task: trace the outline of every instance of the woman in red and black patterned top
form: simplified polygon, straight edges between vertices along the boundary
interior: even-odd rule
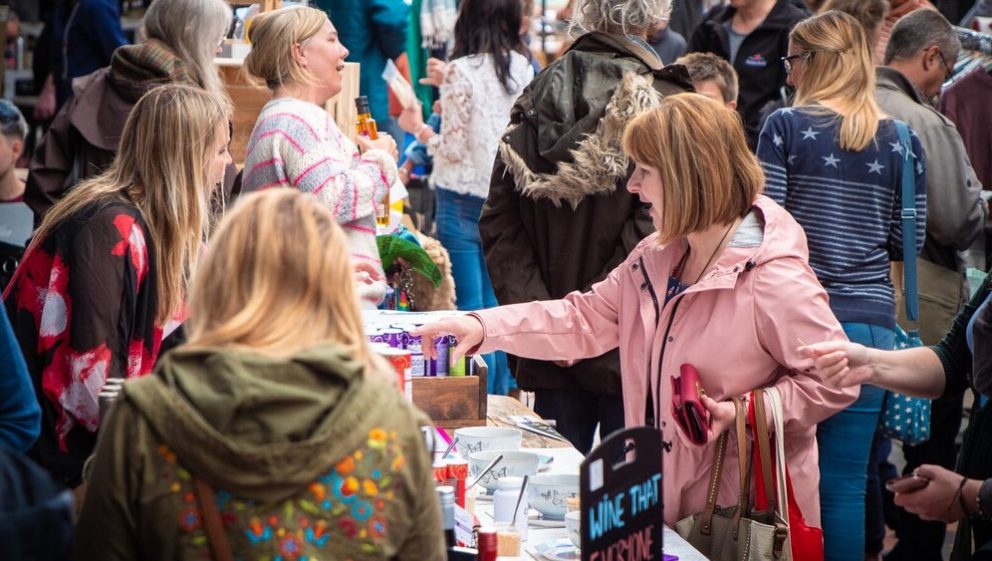
[[[230,103],[226,98],[190,86],[167,85],[152,90],[138,101],[125,124],[116,160],[106,172],[77,186],[48,212],[3,298],[27,363],[43,414],[41,435],[29,454],[69,486],[79,485],[83,462],[93,450],[100,420],[97,397],[108,377],[131,378],[150,373],[162,340],[183,314],[183,300],[209,222],[207,201],[231,160],[228,150]]]

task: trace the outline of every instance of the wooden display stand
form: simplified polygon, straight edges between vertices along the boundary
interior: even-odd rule
[[[480,356],[474,356],[475,368],[478,375],[459,377],[413,377],[413,403],[426,414],[436,425],[449,431],[462,427],[487,425],[487,406],[488,368]]]

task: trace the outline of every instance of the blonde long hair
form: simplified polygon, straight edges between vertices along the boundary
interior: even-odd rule
[[[664,97],[660,106],[638,115],[628,124],[623,137],[623,149],[635,162],[657,168],[660,174],[663,188],[659,242],[666,243],[717,224],[726,224],[747,214],[764,186],[764,177],[760,164],[749,148],[738,113],[723,104],[695,93],[686,93]]]
[[[243,197],[222,221],[202,262],[190,294],[189,346],[242,347],[282,357],[321,342],[335,342],[365,365],[370,365],[369,351],[364,333],[345,234],[329,210],[311,195],[290,189],[270,189]]]
[[[190,275],[195,269],[205,229],[209,222],[207,200],[211,186],[209,180],[208,151],[217,139],[217,130],[232,116],[229,98],[188,85],[170,84],[154,88],[140,98],[130,113],[124,127],[117,156],[105,172],[76,186],[50,209],[36,233],[35,239],[38,244],[60,224],[90,204],[107,204],[114,201],[131,202],[137,206],[150,231],[154,250],[158,299],[155,322],[161,326],[177,311],[185,295]]]
[[[798,23],[789,36],[797,54],[807,54],[806,67],[801,80],[797,83],[796,106],[802,106],[827,103],[841,115],[840,147],[847,150],[861,151],[871,143],[876,135],[881,114],[875,98],[875,72],[866,33],[861,24],[848,14],[834,10],[813,17]]]
[[[318,9],[307,7],[287,7],[254,16],[251,20],[248,35],[252,48],[244,62],[243,69],[250,77],[264,82],[268,88],[274,90],[282,85],[293,84],[305,85],[316,82],[316,77],[298,63],[293,53],[294,47],[306,41],[317,34],[328,20],[327,14]]]
[[[155,0],[147,10],[143,23],[143,28],[148,38],[161,41],[186,64],[199,85],[209,92],[220,93],[225,90],[214,61],[219,43],[224,37],[232,19],[231,8],[225,0]]]

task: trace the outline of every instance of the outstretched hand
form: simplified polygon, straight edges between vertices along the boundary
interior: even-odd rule
[[[844,388],[872,382],[874,371],[869,362],[869,350],[861,344],[838,340],[806,345],[799,348],[799,352],[814,360],[814,371],[827,383],[835,387]]]
[[[482,323],[477,317],[470,315],[464,315],[443,319],[414,329],[412,333],[421,337],[425,341],[432,341],[439,336],[454,335],[458,343],[453,350],[452,360],[456,362],[478,347],[482,343],[484,336],[484,327]],[[436,350],[434,344],[424,343],[422,347],[425,358],[432,359],[436,358]]]

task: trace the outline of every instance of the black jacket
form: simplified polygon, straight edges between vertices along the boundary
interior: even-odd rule
[[[763,118],[782,105],[787,76],[781,58],[788,54],[788,35],[795,24],[807,17],[806,13],[785,0],[778,0],[766,19],[743,40],[733,65],[739,77],[738,109],[744,120],[747,134],[752,146],[756,146]],[[710,11],[691,37],[688,47],[688,52],[711,52],[725,59],[731,59],[727,27],[737,10],[729,5],[715,7]]]
[[[493,287],[500,305],[561,298],[572,291],[586,290],[620,263],[642,238],[655,230],[640,200],[624,188],[631,168],[619,145],[623,129],[632,116],[659,103],[662,95],[692,90],[688,74],[683,66],[665,67],[647,44],[612,35],[589,33],[579,38],[565,55],[554,62],[527,86],[515,104],[494,165],[490,189],[478,226]],[[619,358],[616,350],[565,369],[548,362],[518,358],[512,368],[519,386],[525,390],[579,388],[599,394],[620,395]]]

